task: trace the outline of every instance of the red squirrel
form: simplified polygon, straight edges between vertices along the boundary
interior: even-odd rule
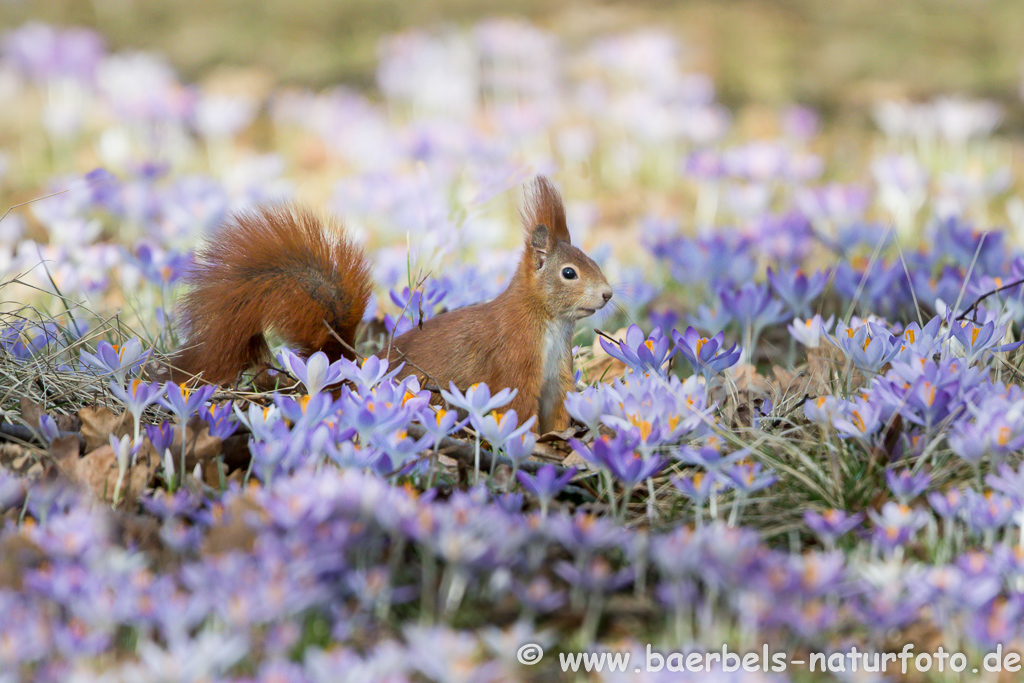
[[[269,362],[271,355],[264,333],[272,328],[284,342],[306,355],[322,349],[330,358],[353,358],[357,330],[372,291],[371,268],[364,251],[349,239],[339,224],[320,220],[308,209],[285,205],[263,207],[231,216],[198,252],[187,278],[190,288],[178,304],[187,340],[172,361],[177,370],[213,383],[233,383],[242,371]],[[388,348],[389,361],[406,363],[400,376],[415,374],[444,389],[452,382],[463,391],[474,383],[486,383],[494,392],[509,386],[519,391],[509,406],[523,421],[536,414],[539,433],[567,428],[569,419],[564,407],[565,393],[574,389],[571,348],[576,321],[596,313],[612,299],[612,290],[597,264],[571,243],[563,205],[556,188],[545,178],[539,175],[528,189],[522,215],[526,241],[519,264],[507,288],[493,300],[440,314],[392,340]]]

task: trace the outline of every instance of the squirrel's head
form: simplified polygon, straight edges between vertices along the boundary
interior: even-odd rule
[[[555,318],[576,320],[590,316],[607,304],[612,297],[612,290],[598,265],[580,250],[572,245],[566,223],[565,212],[560,195],[551,183],[543,176],[538,176],[528,189],[522,216],[525,233],[525,251],[522,265],[523,274],[533,286],[551,317]]]

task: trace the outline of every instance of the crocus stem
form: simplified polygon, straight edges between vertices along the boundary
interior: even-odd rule
[[[734,499],[728,522],[728,527],[734,527],[738,520],[738,516],[743,496],[742,494],[737,494]]]
[[[184,479],[186,471],[186,430],[184,420],[179,423],[181,431],[181,444],[180,463],[181,483],[184,484]]]
[[[440,436],[435,436],[435,438],[430,460],[430,471],[428,475],[427,485],[426,488],[429,489],[433,487],[436,473],[439,466],[439,452],[438,454],[440,440]]]
[[[474,464],[474,485],[479,484],[480,458],[480,437],[478,432],[475,441]]]
[[[619,519],[624,520],[628,511],[628,506],[630,502],[632,494],[633,486],[625,486],[624,489],[621,508],[618,515]]]
[[[583,622],[580,631],[580,643],[587,644],[593,643],[596,638],[598,626],[603,609],[603,595],[597,591],[593,591],[588,602]]]
[[[112,507],[116,508],[120,499],[120,495],[125,476],[126,468],[119,468],[119,471],[115,486]]]
[[[431,620],[436,621],[436,594],[434,585],[436,570],[436,562],[431,552],[422,546],[420,550],[422,566],[420,612],[421,623],[428,624]]]

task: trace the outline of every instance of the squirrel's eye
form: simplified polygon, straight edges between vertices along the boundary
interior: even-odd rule
[[[577,274],[575,269],[571,267],[565,267],[561,272],[562,277],[567,280],[572,280],[577,278]]]

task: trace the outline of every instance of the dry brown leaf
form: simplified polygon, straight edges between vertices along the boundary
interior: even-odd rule
[[[55,462],[65,473],[70,472],[75,465],[81,453],[81,442],[78,436],[73,434],[59,437],[51,442],[50,447],[50,454]]]
[[[0,542],[0,588],[9,590],[20,591],[22,587],[22,580],[26,570],[36,568],[42,565],[47,558],[46,553],[23,534],[13,533],[5,536]]]
[[[40,418],[47,413],[41,405],[22,395],[19,400],[20,406],[21,416],[24,422],[29,426],[35,429],[40,429]]]
[[[851,391],[863,386],[866,382],[866,378],[857,368],[848,363],[844,353],[832,344],[822,344],[815,348],[807,349],[808,367],[810,374],[815,380],[823,383],[830,388],[828,392],[839,386],[848,386]]]
[[[446,455],[442,454],[438,454],[437,458],[439,465],[445,468],[449,469],[453,469],[457,467],[458,461]]]
[[[743,364],[730,369],[729,371],[738,393],[748,393],[758,396],[765,396],[770,392],[771,386],[770,382],[763,376],[758,373],[756,367],[750,364]]]
[[[115,493],[119,471],[116,456],[113,449],[108,443],[86,454],[76,462],[72,472],[73,478],[87,486],[92,495],[102,500],[112,501]],[[126,505],[128,501],[134,501],[149,485],[158,467],[157,460],[140,451],[135,466],[130,466],[125,475],[120,495],[122,505]]]
[[[721,406],[723,423],[737,427],[750,426],[757,405],[772,394],[772,386],[769,380],[758,373],[753,365],[745,364],[733,368],[728,371],[728,377],[722,378],[716,377],[712,382],[710,392],[711,399]]]
[[[246,520],[250,515],[261,514],[261,509],[254,503],[242,495],[233,499],[227,508],[218,508],[222,511],[220,521],[212,526],[203,541],[202,550],[203,554],[219,554],[237,550],[245,552],[251,552],[256,538],[256,533]]]
[[[572,450],[564,459],[561,464],[563,467],[568,468],[574,467],[578,469],[585,470],[591,469],[590,463],[583,458],[576,452]]]
[[[147,381],[163,383],[170,380],[172,376],[171,368],[164,362],[156,358],[152,358],[145,362],[141,369],[141,374]]]
[[[227,472],[222,463],[220,463],[215,459],[211,458],[204,461],[202,466],[203,480],[205,484],[217,490],[221,490],[221,481],[222,473],[226,481]]]
[[[81,432],[81,421],[77,415],[59,414],[51,414],[59,430],[63,432]]]
[[[40,475],[43,470],[42,464],[34,450],[19,444],[9,443],[1,443],[0,448],[0,466],[21,477],[34,478]]]
[[[806,365],[802,365],[790,371],[778,366],[773,366],[773,374],[775,378],[773,385],[775,393],[773,400],[778,404],[789,396],[804,397],[815,397],[832,393],[832,387],[830,383],[823,381],[820,377],[810,373]]]
[[[234,483],[240,486],[244,483],[245,473],[242,469],[236,469],[229,474],[226,481],[230,484]]]
[[[547,444],[539,443],[535,445],[531,458],[556,462],[561,461],[565,456],[567,452],[563,449],[559,449]]]
[[[571,438],[575,438],[578,436],[578,432],[575,426],[571,426],[561,431],[556,431],[548,432],[538,437],[537,443],[559,442],[564,443]]]
[[[109,445],[109,441],[111,434],[119,438],[131,434],[133,429],[131,414],[127,410],[119,414],[115,414],[108,408],[104,406],[85,406],[78,413],[81,423],[81,432],[85,442],[85,452],[89,453],[105,445]]]
[[[41,405],[25,397],[20,397],[19,401],[22,419],[31,427],[38,429],[40,428],[40,418],[44,415],[48,414]],[[78,432],[81,428],[81,422],[77,416],[57,413],[55,414],[50,414],[59,430],[63,432]]]

